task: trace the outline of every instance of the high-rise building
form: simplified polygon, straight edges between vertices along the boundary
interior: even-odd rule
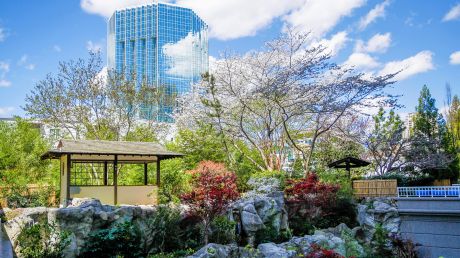
[[[109,21],[108,30],[108,65],[109,69],[129,76],[135,74],[138,82],[144,81],[153,87],[162,87],[166,92],[166,96],[176,96],[190,91],[192,84],[198,82],[204,72],[208,71],[208,36],[206,23],[190,9],[170,4],[153,3],[146,5],[131,7],[115,11]],[[174,108],[172,104],[166,101],[158,106],[147,105],[140,108],[139,119],[156,120],[160,122],[172,122],[171,114]]]

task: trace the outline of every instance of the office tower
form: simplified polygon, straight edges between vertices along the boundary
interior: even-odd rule
[[[208,71],[208,45],[207,26],[203,20],[195,14],[193,10],[170,4],[157,3],[127,8],[115,11],[109,21],[108,30],[108,66],[110,70],[130,76],[135,74],[137,81],[146,83],[152,87],[161,87],[166,92],[166,96],[173,97],[190,91],[193,83],[198,82],[204,72]],[[138,115],[140,119],[156,120],[160,122],[173,122],[171,115],[175,106],[166,100],[159,105],[146,104],[142,106]]]

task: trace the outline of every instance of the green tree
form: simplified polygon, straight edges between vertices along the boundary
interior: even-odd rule
[[[26,120],[17,117],[14,123],[0,122],[0,175],[4,184],[21,183],[19,184],[34,183],[48,183],[52,181],[53,174],[59,175],[59,173],[51,173],[50,165],[50,161],[40,159],[41,155],[49,149],[49,144],[41,135],[39,128]]]
[[[422,88],[416,109],[416,113],[413,119],[414,125],[411,132],[411,147],[407,156],[408,160],[412,162],[413,166],[422,170],[437,178],[456,178],[457,171],[454,171],[451,166],[453,159],[452,160],[451,136],[447,128],[446,122],[436,107],[436,100],[432,97],[427,85]]]
[[[385,175],[392,170],[405,164],[403,157],[409,147],[409,140],[403,136],[405,129],[405,127],[399,116],[392,109],[387,115],[383,108],[380,108],[378,114],[373,117],[374,121],[374,128],[366,141],[366,145],[372,157],[376,173],[381,176]]]

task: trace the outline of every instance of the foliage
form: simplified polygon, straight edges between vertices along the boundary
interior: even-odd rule
[[[271,224],[266,224],[264,228],[256,232],[255,240],[255,244],[256,246],[259,244],[272,242],[270,243],[280,243],[288,241],[292,236],[292,231],[289,229],[280,231],[280,230],[276,228]]]
[[[287,186],[285,192],[287,197],[287,201],[291,203],[303,203],[320,207],[325,207],[330,205],[336,201],[336,195],[339,189],[339,186],[330,184],[321,183],[316,173],[310,173],[307,178],[287,180]]]
[[[225,216],[218,216],[216,217],[215,217],[210,226],[211,230],[210,240],[212,243],[223,244],[225,244],[224,245],[233,243],[237,240],[236,237],[236,222],[230,220]]]
[[[400,186],[425,186],[432,185],[434,178],[431,176],[427,174],[421,174],[409,172],[403,173],[393,173],[393,172],[387,174],[383,176],[374,176],[366,178],[370,180],[375,179],[396,179],[397,181],[397,185]]]
[[[387,116],[383,108],[381,107],[377,115],[373,116],[374,122],[374,128],[368,137],[366,144],[372,157],[375,168],[376,175],[385,175],[395,168],[399,168],[405,164],[403,158],[410,146],[410,142],[408,138],[403,136],[405,129],[403,122],[392,108]]]
[[[56,206],[57,196],[59,196],[53,186],[38,186],[38,189],[31,190],[27,185],[13,183],[6,187],[1,188],[1,195],[5,197],[9,208],[13,208],[36,207],[42,206],[43,207],[51,207]]]
[[[404,239],[399,236],[395,235],[390,236],[390,238],[392,245],[394,254],[399,258],[417,258],[418,256],[416,250],[416,246],[417,246],[412,240],[408,239]]]
[[[59,231],[55,225],[49,222],[45,218],[29,227],[24,227],[18,236],[17,241],[18,247],[19,245],[21,257],[30,258],[45,258],[64,257],[63,251],[70,244],[70,233],[65,231]]]
[[[389,237],[389,232],[380,224],[376,224],[375,231],[371,242],[373,249],[372,249],[374,257],[391,257],[392,253]]]
[[[306,257],[304,258],[344,258],[343,256],[337,253],[333,250],[328,250],[316,244],[312,244],[311,247],[312,250],[304,256]]]
[[[95,232],[91,232],[82,250],[82,257],[115,257],[119,256],[126,257],[139,257],[142,255],[140,245],[140,233],[137,227],[131,222],[127,221],[122,223],[117,224],[111,228],[98,230]]]
[[[345,243],[346,257],[359,257],[362,255],[363,249],[359,244],[357,240],[353,237],[351,230],[343,230],[341,233],[341,237],[344,241]]]
[[[452,161],[451,149],[449,145],[450,141],[450,135],[447,129],[445,121],[441,114],[439,114],[435,104],[435,99],[431,97],[431,94],[427,86],[424,86],[421,91],[414,119],[414,126],[411,132],[411,145],[410,152],[406,155],[406,159],[410,162],[413,167],[421,170],[431,175],[436,178],[455,178],[458,172],[452,170],[448,168]]]
[[[286,202],[288,209],[290,224],[293,231],[294,235],[300,235],[313,233],[315,228],[324,228],[333,227],[342,222],[351,226],[355,226],[356,213],[354,206],[350,199],[345,196],[342,197],[338,195],[339,191],[339,186],[335,184],[329,184],[320,182],[316,173],[311,173],[307,178],[287,181],[287,186],[285,190],[286,198]]]
[[[23,185],[27,183],[34,183],[48,181],[52,181],[49,160],[43,160],[39,157],[49,149],[49,144],[46,140],[42,138],[40,131],[35,125],[24,119],[16,118],[15,123],[0,122],[0,176],[2,185],[18,184]],[[58,173],[52,173],[58,175]]]
[[[393,75],[388,75],[370,78],[347,68],[332,63],[325,47],[313,47],[309,44],[312,35],[288,29],[284,34],[271,42],[267,42],[262,50],[254,51],[247,55],[226,55],[217,62],[214,74],[205,76],[196,91],[184,97],[182,101],[182,113],[178,115],[177,121],[190,119],[213,125],[223,137],[225,146],[231,146],[239,152],[243,150],[238,146],[241,141],[256,153],[256,157],[246,156],[259,170],[281,170],[286,164],[287,158],[293,149],[298,152],[304,168],[304,172],[308,172],[316,145],[324,134],[335,128],[349,115],[355,114],[358,108],[365,106],[373,100],[382,100],[377,103],[393,101],[393,97],[382,92],[391,82]],[[299,141],[304,141],[311,138],[311,144],[300,144]],[[326,80],[323,74],[329,74]]]
[[[57,74],[50,74],[36,84],[31,93],[27,95],[24,109],[32,118],[37,119],[51,125],[63,128],[75,139],[83,137],[87,139],[110,140],[136,139],[131,132],[139,122],[138,117],[144,117],[149,134],[154,131],[159,131],[166,126],[153,123],[161,110],[156,108],[161,100],[163,104],[170,100],[166,95],[164,86],[153,87],[145,81],[140,82],[133,78],[139,78],[134,74],[119,74],[114,71],[109,71],[105,75],[103,69],[103,61],[100,52],[90,52],[88,58],[60,62]],[[134,135],[141,133],[137,131]]]
[[[210,161],[202,161],[196,169],[188,172],[193,175],[192,186],[192,191],[181,196],[182,201],[190,206],[190,212],[198,217],[202,219],[204,228],[203,231],[205,244],[208,243],[209,228],[212,220],[226,210],[231,203],[239,197],[239,193],[236,184],[236,177],[234,173],[227,170],[224,165]]]
[[[225,162],[227,157],[221,141],[216,131],[211,125],[199,124],[196,130],[184,129],[180,130],[173,142],[168,147],[173,150],[185,154],[183,161],[185,169],[193,169],[201,160],[208,160],[218,162]]]
[[[160,203],[169,203],[171,202],[176,203],[180,203],[180,196],[184,194],[190,190],[190,182],[191,178],[190,174],[184,173],[186,165],[185,165],[182,159],[173,159],[169,160],[162,161],[160,178],[161,182],[159,190],[159,197]]]
[[[194,254],[195,252],[195,250],[191,249],[188,249],[184,250],[178,250],[173,252],[165,253],[161,253],[150,255],[149,254],[148,258],[178,258],[187,257]]]
[[[146,253],[157,253],[172,252],[183,248],[182,240],[184,233],[180,227],[181,216],[179,209],[171,207],[161,205],[158,206],[155,214],[152,218],[147,221],[147,226],[145,230],[144,229],[144,234],[149,237],[152,241],[145,244],[144,249]]]

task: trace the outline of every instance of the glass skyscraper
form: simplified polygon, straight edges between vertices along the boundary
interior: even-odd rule
[[[139,82],[143,81],[154,87],[162,87],[166,92],[166,96],[176,96],[190,91],[192,84],[198,82],[204,72],[208,71],[208,41],[207,26],[203,20],[194,13],[191,9],[169,4],[158,3],[132,7],[115,11],[109,21],[108,30],[108,68],[119,73],[123,73],[127,76],[135,74]],[[152,119],[162,122],[173,122],[171,115],[175,106],[165,100],[163,104],[155,105],[147,104],[140,108],[139,119]]]

